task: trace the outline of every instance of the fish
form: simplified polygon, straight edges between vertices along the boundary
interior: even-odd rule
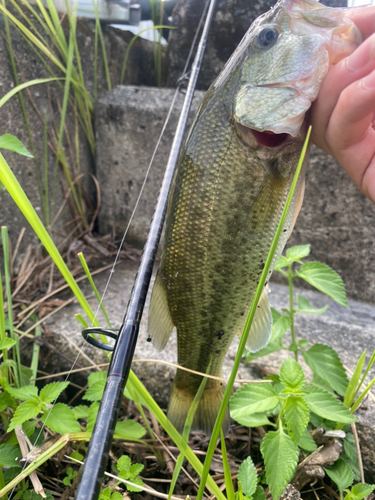
[[[241,334],[291,186],[308,128],[308,110],[315,99],[328,68],[350,54],[361,42],[360,32],[347,16],[345,9],[327,7],[314,0],[279,0],[272,9],[255,20],[222,71],[206,93],[181,151],[168,203],[164,246],[151,297],[148,325],[149,336],[157,350],[163,350],[175,327],[177,331],[178,364],[191,370],[221,377],[224,357],[235,335]],[[167,415],[172,424],[181,432],[191,403],[202,381],[203,376],[177,369],[171,393]],[[192,428],[211,434],[223,396],[224,386],[220,380],[208,378],[195,415]],[[253,353],[265,347],[271,337],[272,319],[267,289],[264,287],[247,341],[247,348]],[[304,187],[305,160],[268,276],[268,280],[290,234],[302,203]],[[228,410],[223,423],[224,431],[230,426]]]

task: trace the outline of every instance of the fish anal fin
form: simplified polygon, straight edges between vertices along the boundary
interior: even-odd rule
[[[261,349],[267,345],[270,339],[272,331],[272,317],[267,288],[264,288],[258,303],[246,344],[246,348],[253,352],[255,352]]]
[[[166,292],[160,272],[158,271],[153,288],[151,298],[148,320],[148,332],[154,346],[157,350],[162,351],[167,343],[173,330],[174,326],[170,313],[168,305]]]

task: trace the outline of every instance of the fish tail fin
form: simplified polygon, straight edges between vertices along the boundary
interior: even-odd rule
[[[201,430],[209,437],[212,433],[215,422],[218,415],[224,392],[224,387],[218,383],[212,386],[205,388],[198,405],[193,421],[192,430]],[[172,390],[167,415],[169,419],[179,432],[182,433],[188,412],[195,396],[191,391],[179,388],[174,384]],[[224,434],[228,432],[230,420],[228,408],[227,407],[222,426]]]

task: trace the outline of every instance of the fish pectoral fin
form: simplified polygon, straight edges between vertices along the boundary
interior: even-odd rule
[[[264,288],[257,307],[246,343],[246,348],[250,350],[250,352],[255,352],[261,349],[267,345],[270,339],[272,331],[272,316],[267,289]]]
[[[304,178],[301,185],[300,190],[299,190],[297,199],[295,211],[292,223],[289,232],[288,239],[291,235],[293,230],[299,214],[300,210],[302,206],[304,197],[305,189],[305,178]]]
[[[159,270],[156,277],[152,292],[148,320],[148,332],[154,346],[157,350],[162,351],[167,343],[173,330],[174,326],[169,310],[166,291]]]

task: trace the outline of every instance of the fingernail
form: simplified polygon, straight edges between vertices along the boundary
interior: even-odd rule
[[[368,75],[364,78],[362,80],[362,86],[366,89],[371,89],[375,88],[375,71],[374,71]]]
[[[375,58],[375,34],[374,34],[365,41],[346,59],[346,64],[347,68],[351,71],[357,71],[362,68],[371,61]]]

